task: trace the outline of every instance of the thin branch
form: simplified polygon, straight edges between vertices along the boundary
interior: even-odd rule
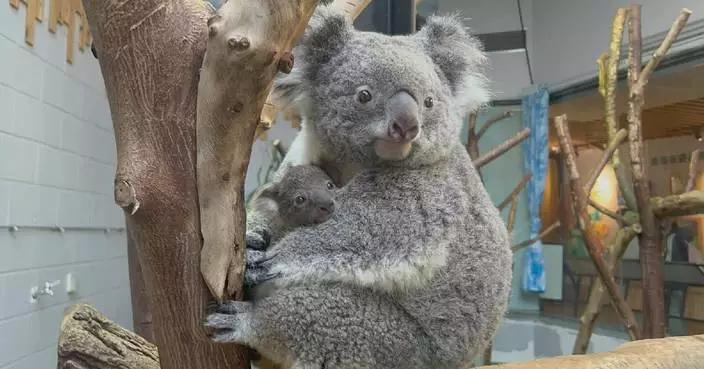
[[[619,214],[612,211],[599,204],[592,199],[588,197],[588,204],[596,209],[600,212],[619,222],[620,225],[630,225],[633,223],[624,217]]]
[[[596,166],[590,173],[588,178],[589,178],[584,187],[586,193],[590,194],[599,176],[602,172],[607,163],[610,161],[618,147],[627,137],[627,131],[624,129],[620,129],[614,136],[609,143],[601,157]]]
[[[565,158],[569,173],[571,191],[576,210],[578,209],[580,224],[587,250],[598,272],[614,302],[614,305],[628,332],[631,339],[641,339],[641,333],[634,315],[632,311],[626,303],[614,281],[612,273],[608,268],[601,252],[604,248],[603,244],[593,231],[590,219],[587,213],[587,196],[579,182],[579,174],[577,168],[574,151],[568,129],[566,115],[562,115],[555,118],[555,123],[562,151],[565,155]]]
[[[509,212],[507,220],[507,230],[509,234],[511,234],[513,230],[515,223],[518,201],[518,197],[516,196],[512,199],[511,203],[511,207],[509,208]]]
[[[513,116],[514,112],[515,111],[507,111],[503,113],[493,117],[487,120],[482,126],[476,134],[477,140],[481,139],[481,138],[492,125],[509,117]]]
[[[662,42],[642,71],[638,83],[641,89],[646,85],[653,72],[661,60],[667,53],[682,30],[691,14],[690,9],[683,8]]]
[[[609,142],[614,141],[618,128],[618,122],[616,118],[616,107],[615,94],[616,88],[618,67],[620,62],[620,48],[626,15],[626,8],[617,9],[613,19],[611,36],[609,48],[609,54],[606,58],[606,68],[604,81],[605,85],[602,90],[604,94],[605,112],[605,119],[607,127],[607,134]],[[618,166],[620,159],[618,153],[618,147],[613,151],[612,160],[612,166]]]
[[[559,220],[553,223],[537,236],[533,238],[523,241],[511,247],[512,252],[516,252],[544,238],[558,228],[561,224]]]
[[[685,192],[689,192],[693,190],[695,186],[696,182],[697,170],[699,159],[700,149],[695,149],[692,153],[689,165],[688,178],[684,191]]]
[[[513,198],[518,196],[518,195],[523,189],[527,184],[532,177],[532,172],[527,173],[518,184],[511,192],[497,207],[500,212],[509,204],[510,204]]]
[[[530,133],[530,129],[526,127],[507,140],[491,149],[491,150],[480,156],[480,157],[473,161],[475,168],[480,168],[503,154],[515,146],[528,137]]]

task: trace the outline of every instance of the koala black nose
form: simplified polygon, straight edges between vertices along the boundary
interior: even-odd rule
[[[399,91],[388,100],[386,111],[387,115],[388,129],[388,133],[389,137],[395,140],[408,141],[415,139],[420,133],[419,111],[417,102],[407,91]]]

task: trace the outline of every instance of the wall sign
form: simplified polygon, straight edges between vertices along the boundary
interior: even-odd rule
[[[90,47],[91,37],[86,15],[81,0],[50,0],[50,12],[48,22],[48,28],[51,33],[55,33],[59,25],[64,25],[68,28],[67,32],[66,55],[66,61],[72,65],[73,60],[73,56],[76,21],[76,16],[80,19],[78,47],[81,52],[84,52],[86,47]],[[44,20],[44,0],[9,0],[10,5],[17,10],[21,4],[25,5],[25,41],[29,46],[34,46],[34,35],[36,23],[42,23]]]

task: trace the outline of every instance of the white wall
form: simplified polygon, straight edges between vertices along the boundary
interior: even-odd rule
[[[115,152],[111,120],[98,64],[88,49],[82,54],[75,45],[73,65],[66,63],[66,27],[60,27],[55,35],[48,31],[47,20],[36,25],[34,48],[24,43],[25,5],[16,10],[5,1],[0,6],[0,369],[56,368],[56,341],[63,310],[72,303],[82,300],[93,304],[109,317],[127,328],[132,328],[129,283],[124,232],[104,233],[104,227],[122,228],[125,224],[122,212],[114,205],[112,191],[115,161]],[[63,283],[54,288],[54,296],[43,296],[37,304],[30,303],[30,287],[61,278]],[[74,297],[66,293],[64,278],[69,271],[77,277],[77,292]],[[80,231],[67,229],[64,233],[50,230],[38,230],[22,226],[55,226],[96,228]],[[11,224],[20,226],[19,232],[10,232],[6,227]],[[44,13],[48,18],[50,2],[46,0]]]
[[[532,8],[533,22],[533,45],[532,62],[535,80],[553,86],[565,86],[584,78],[596,76],[596,60],[600,53],[608,50],[612,20],[616,8],[629,5],[633,1],[621,0],[601,0],[579,1],[549,0],[533,0]],[[704,18],[704,2],[697,0],[675,0],[671,1],[651,0],[640,0],[635,3],[642,4],[642,34],[645,48],[648,42],[647,37],[668,30],[678,15],[681,8],[689,8],[693,12],[683,33],[690,29],[701,28],[701,22],[696,22]],[[701,46],[703,39],[699,38],[695,43]],[[649,58],[649,53],[643,52],[644,59]]]

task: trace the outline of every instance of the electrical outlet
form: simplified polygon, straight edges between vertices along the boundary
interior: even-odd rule
[[[75,276],[71,273],[67,273],[65,279],[66,292],[69,294],[75,294],[77,289]]]

